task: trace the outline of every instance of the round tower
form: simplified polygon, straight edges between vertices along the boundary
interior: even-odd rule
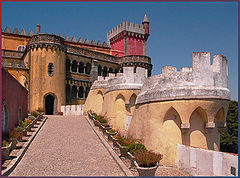
[[[30,78],[29,101],[29,112],[35,111],[39,109],[44,109],[45,114],[56,114],[60,111],[61,105],[65,104],[66,99],[65,92],[65,80],[66,76],[65,65],[65,54],[66,50],[64,44],[64,39],[60,37],[55,35],[45,34],[37,34],[31,38],[28,44],[27,49],[29,51],[28,55],[29,61],[29,74]]]

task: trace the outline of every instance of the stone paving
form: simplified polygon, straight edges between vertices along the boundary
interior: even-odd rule
[[[41,129],[38,134],[29,147],[22,159],[14,170],[9,176],[126,176],[113,158],[108,152],[96,135],[85,118],[81,116],[49,116],[49,118]]]

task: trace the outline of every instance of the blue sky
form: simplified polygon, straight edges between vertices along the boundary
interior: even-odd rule
[[[41,32],[53,33],[58,35],[67,36],[86,39],[98,41],[106,41],[106,33],[114,27],[124,21],[132,22],[141,24],[145,13],[146,13],[150,22],[150,36],[147,43],[147,55],[152,58],[152,62],[153,66],[152,75],[160,74],[162,66],[168,65],[177,67],[178,70],[183,67],[192,67],[192,52],[198,52],[207,51],[211,52],[211,57],[216,54],[222,54],[227,57],[229,68],[229,87],[231,91],[231,99],[238,100],[238,7],[237,2],[2,2],[2,30],[8,25],[12,31],[16,27],[20,31],[24,28],[27,33],[32,29],[35,33],[37,24],[41,24]]]

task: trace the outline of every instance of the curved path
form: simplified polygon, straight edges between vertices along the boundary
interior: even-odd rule
[[[124,172],[120,168],[93,131],[86,119],[82,116],[47,116],[49,117],[29,147],[22,159],[14,170],[9,176],[125,176]]]

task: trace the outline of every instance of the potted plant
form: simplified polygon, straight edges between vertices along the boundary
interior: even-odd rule
[[[9,135],[9,142],[13,143],[12,144],[11,149],[9,150],[14,150],[12,149],[16,148],[18,138],[19,140],[20,135],[14,130],[12,130]]]
[[[134,164],[135,158],[134,153],[137,153],[141,151],[145,151],[146,149],[144,145],[140,143],[132,143],[128,145],[126,149],[129,160],[130,158],[131,164],[131,168],[135,166]]]
[[[35,125],[37,121],[36,117],[32,115],[28,116],[28,120],[29,118],[32,122],[32,125]]]
[[[9,158],[9,155],[11,147],[11,143],[9,143],[5,140],[3,140],[2,143],[1,152],[2,150],[2,160],[5,160]]]
[[[24,140],[22,139],[23,137],[24,136],[26,135],[25,131],[26,133],[25,129],[21,126],[18,126],[15,128],[14,129],[19,136],[18,138],[20,142],[21,141]]]
[[[25,128],[28,133],[31,129],[33,125],[32,124],[32,120],[31,120],[27,118],[24,120],[24,122]]]
[[[134,163],[139,174],[139,176],[154,176],[157,169],[159,165],[159,162],[162,158],[162,154],[158,154],[151,151],[147,151],[145,150],[143,151],[139,151],[141,152],[134,153],[135,159]]]
[[[134,142],[134,141],[120,135],[117,135],[117,141],[116,143],[118,147],[120,150],[120,157],[127,157],[127,151],[126,149],[128,145]]]
[[[108,129],[110,130],[106,130],[106,132],[108,136],[108,141],[112,141],[112,137],[110,136],[113,136],[117,134],[117,132],[113,129]]]

